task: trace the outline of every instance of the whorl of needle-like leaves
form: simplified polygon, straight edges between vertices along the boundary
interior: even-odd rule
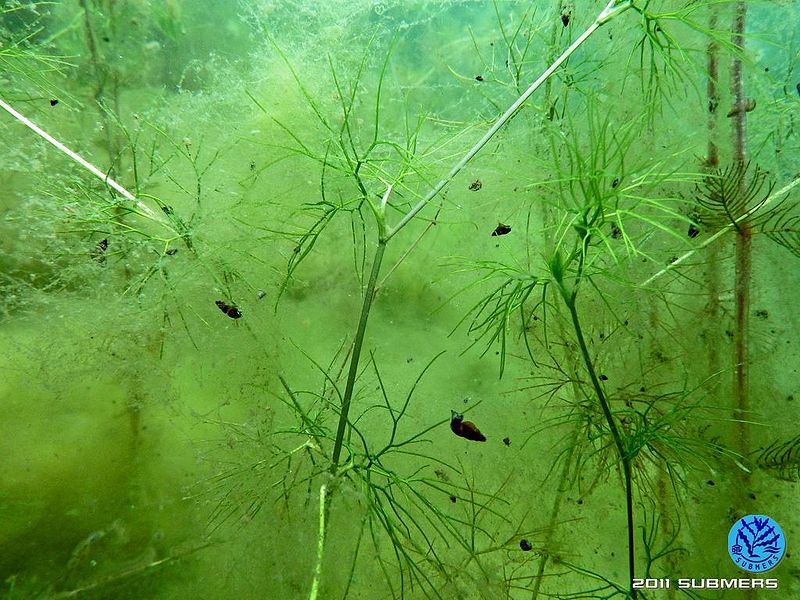
[[[757,459],[758,466],[779,479],[790,481],[800,481],[800,434],[786,441],[776,441],[771,444],[760,453]]]
[[[712,227],[731,225],[738,231],[758,225],[770,216],[770,212],[759,212],[758,208],[771,193],[775,184],[767,179],[767,172],[756,166],[750,170],[750,163],[736,162],[723,169],[719,169],[705,178],[702,186],[698,188],[697,202],[701,210],[699,216],[702,222]]]

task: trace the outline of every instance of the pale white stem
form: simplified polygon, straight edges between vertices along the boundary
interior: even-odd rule
[[[389,184],[385,193],[383,197],[382,198],[380,207],[382,212],[384,211],[393,187],[391,184]]]
[[[319,531],[317,551],[317,559],[313,576],[312,585],[309,596],[309,600],[316,600],[319,592],[324,552],[326,525],[325,520],[327,497],[327,488],[325,484],[320,485],[319,520]]]
[[[165,224],[164,217],[139,200],[130,192],[116,181],[98,168],[73,151],[16,110],[0,98],[0,106],[15,118],[66,155],[100,179],[127,199],[135,203],[137,207],[148,216],[153,219]]]
[[[590,26],[547,68],[503,114],[484,135],[449,172],[446,176],[435,185],[428,194],[409,210],[397,224],[389,230],[386,236],[387,241],[412,220],[456,175],[515,114],[526,101],[568,58],[580,46],[602,25],[613,17],[631,7],[630,0],[621,3],[617,0],[611,0]]]
[[[640,284],[641,288],[647,286],[655,280],[665,274],[700,250],[706,247],[733,228],[735,224],[729,223],[713,235],[707,239],[698,247],[687,252]],[[771,195],[736,219],[735,222],[738,223],[750,218],[759,211],[776,200],[778,198],[784,196],[792,189],[800,183],[800,178],[799,176],[781,189]]]

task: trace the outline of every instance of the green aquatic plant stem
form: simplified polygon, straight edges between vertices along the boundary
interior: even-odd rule
[[[743,422],[749,409],[747,348],[748,316],[750,306],[750,286],[752,266],[752,233],[749,221],[744,221],[736,228],[735,263],[735,286],[736,302],[735,313],[734,366],[735,380],[734,384],[735,418],[740,420],[739,433],[740,446],[739,451],[746,456],[749,452],[748,433],[747,427]],[[741,165],[745,165],[747,160],[746,145],[746,118],[744,85],[741,58],[738,53],[733,59],[731,67],[731,83],[736,113],[732,121],[733,134],[732,139],[734,161]],[[744,51],[744,36],[746,13],[746,1],[740,0],[735,5],[732,42],[737,49]],[[742,177],[738,182],[736,193],[740,197],[745,194],[746,183]]]
[[[104,62],[98,49],[97,38],[92,22],[92,12],[88,4],[88,0],[80,0],[80,4],[83,10],[83,15],[85,39],[96,85],[93,96],[96,105],[99,109],[105,135],[106,148],[109,161],[112,165],[112,171],[114,162],[119,158],[118,145],[114,135],[114,129],[111,125],[109,113],[105,108],[106,104],[106,84],[110,78],[112,85],[112,105],[115,113],[119,115],[119,98],[117,77],[113,76],[108,64]],[[113,20],[113,12],[107,16],[109,22]],[[113,11],[113,3],[106,8]]]
[[[519,97],[497,120],[478,142],[453,166],[446,176],[442,179],[420,200],[404,215],[398,223],[387,231],[387,242],[413,219],[427,204],[443,190],[446,186],[518,111],[527,100],[598,28],[619,14],[632,7],[632,0],[611,0],[591,24]]]
[[[351,355],[347,381],[341,407],[331,463],[330,472],[335,475],[338,469],[345,434],[348,421],[348,415],[351,403],[361,355],[367,325],[381,265],[388,240],[381,238],[377,246],[370,275],[364,294],[361,312]]]
[[[625,487],[629,568],[629,576],[631,583],[635,576],[635,553],[633,507],[632,459],[626,447],[613,416],[607,399],[595,370],[582,330],[576,304],[577,296],[577,284],[572,290],[568,290],[564,284],[563,280],[558,280],[559,289],[569,312],[584,364],[588,373],[597,398],[600,404],[622,464]],[[636,590],[631,589],[630,596],[634,600],[637,596]]]
[[[737,231],[735,249],[735,290],[736,298],[735,315],[734,368],[735,376],[734,395],[736,403],[735,412],[735,418],[739,421],[740,427],[739,438],[741,446],[739,450],[744,456],[749,453],[749,434],[748,425],[744,423],[749,411],[748,384],[748,359],[747,355],[750,302],[750,289],[752,274],[752,232],[749,226]]]
[[[378,239],[369,280],[365,289],[359,321],[353,345],[345,391],[340,410],[339,419],[330,468],[330,472],[335,475],[338,469],[343,443],[348,421],[348,415],[354,390],[367,324],[388,239],[386,235],[385,212],[388,201],[392,191],[392,185],[389,185],[380,202],[377,206],[369,199],[368,204],[375,217],[378,230]]]

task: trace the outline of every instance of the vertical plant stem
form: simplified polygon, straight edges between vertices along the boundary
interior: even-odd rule
[[[743,228],[736,236],[736,267],[735,278],[736,300],[735,318],[736,322],[736,337],[734,363],[735,371],[735,394],[736,402],[735,417],[742,420],[746,420],[749,407],[748,386],[748,359],[747,355],[750,296],[750,288],[752,269],[752,231],[748,228]],[[749,450],[748,429],[747,424],[739,422],[741,451],[746,456]]]
[[[328,495],[326,485],[322,484],[320,488],[319,511],[319,526],[317,550],[317,557],[313,576],[312,585],[309,595],[309,600],[316,600],[318,595],[322,569],[322,563],[324,555],[324,551],[326,530],[326,522]]]
[[[718,88],[719,71],[718,56],[718,43],[712,38],[709,42],[707,49],[707,64],[708,72],[707,91],[708,113],[708,148],[706,160],[706,167],[715,168],[719,166],[719,153],[716,138],[716,126],[720,99]],[[717,26],[718,10],[717,6],[711,6],[709,20],[709,30],[715,30]]]
[[[749,291],[751,272],[751,231],[746,221],[737,228],[736,245],[736,267],[735,282],[736,304],[736,321],[734,361],[735,382],[734,387],[735,409],[738,419],[744,418],[749,408],[747,384],[748,379],[747,366],[747,312],[749,308]],[[735,56],[731,68],[731,82],[736,112],[733,122],[733,147],[734,161],[743,166],[746,161],[746,119],[744,87],[742,76],[742,62],[739,56]],[[746,10],[746,0],[741,0],[736,4],[733,28],[733,43],[740,52],[744,49],[744,33]],[[740,422],[741,446],[739,450],[746,456],[749,449],[746,444],[746,425]],[[746,182],[742,179],[736,194],[743,195]]]
[[[746,100],[744,92],[744,85],[742,75],[742,60],[738,54],[733,59],[731,70],[731,82],[735,113],[733,121],[733,144],[734,160],[741,163],[746,162]],[[746,12],[746,0],[739,0],[736,5],[734,18],[732,43],[740,53],[744,51],[744,36]]]
[[[745,422],[750,409],[748,382],[748,318],[750,307],[750,289],[752,269],[752,231],[749,222],[745,219],[736,228],[735,298],[734,366],[734,418],[738,420],[738,451],[746,457],[750,452],[749,429]],[[747,159],[746,146],[746,123],[745,98],[741,59],[738,54],[733,60],[731,68],[731,86],[737,112],[733,120],[733,159],[743,167]],[[733,27],[733,43],[740,54],[744,51],[744,37],[746,14],[746,0],[739,0],[735,7]],[[750,485],[750,478],[746,472],[742,472],[739,489],[740,493],[739,506],[744,506],[747,501],[746,491]],[[747,184],[742,177],[736,194],[742,195]]]
[[[738,450],[744,457],[750,454],[749,428],[746,422],[750,408],[748,384],[748,318],[750,306],[750,288],[752,265],[752,232],[748,220],[743,220],[736,230],[735,296],[736,294],[734,344],[734,417],[737,421],[737,434]],[[740,57],[745,45],[744,37],[746,17],[746,0],[739,0],[735,6],[732,41],[739,54],[734,57],[731,68],[731,83],[736,112],[733,121],[733,158],[743,169],[747,160],[746,143],[746,101],[742,71],[742,61]],[[749,473],[742,471],[736,494],[737,505],[747,513],[746,505],[751,504],[747,491],[751,484]],[[741,178],[736,193],[741,197],[748,182]],[[748,600],[755,598],[756,594],[751,590],[746,590],[742,596]]]
[[[558,517],[566,488],[566,483],[573,465],[575,449],[577,444],[578,438],[581,433],[583,424],[581,423],[574,428],[571,434],[568,448],[560,475],[558,485],[545,530],[546,534],[543,545],[546,550],[550,548],[558,522]],[[536,574],[534,578],[531,594],[531,600],[538,600],[541,586],[548,561],[552,557],[545,551],[539,560]]]
[[[339,420],[329,472],[335,476],[338,471],[341,454],[348,423],[348,415],[351,403],[368,321],[383,258],[387,243],[382,211],[391,190],[391,186],[384,197],[384,203],[378,216],[378,223],[380,232],[369,279],[365,289],[361,312],[351,355],[347,381],[339,416]],[[308,600],[316,600],[321,574],[327,519],[331,498],[326,486],[322,485],[320,491],[320,530],[318,544],[318,557],[310,594]]]
[[[348,414],[351,402],[367,325],[377,282],[384,254],[388,240],[382,235],[378,242],[373,260],[371,274],[364,292],[364,296],[357,330],[353,345],[345,391],[342,402],[330,469],[331,474],[336,474],[339,466],[340,456],[348,421]]]
[[[613,439],[622,464],[625,488],[628,544],[629,574],[631,585],[635,576],[635,553],[633,508],[632,469],[631,459],[626,448],[597,375],[583,335],[576,306],[577,291],[568,292],[560,282],[562,296],[570,313],[583,360]],[[636,590],[631,588],[629,597],[634,600],[638,597]]]
[[[91,19],[92,12],[89,6],[88,0],[79,0],[84,14],[84,25],[86,42],[93,71],[96,85],[94,93],[94,99],[100,114],[105,135],[106,149],[110,166],[109,173],[114,175],[114,164],[118,158],[118,146],[114,137],[112,125],[108,116],[106,104],[106,84],[109,78],[109,69],[98,49],[97,39]],[[118,109],[116,99],[114,98],[114,107]],[[108,15],[109,20],[113,21],[113,15]]]
[[[706,277],[709,301],[708,308],[708,319],[705,320],[708,339],[715,341],[707,344],[708,367],[707,372],[714,373],[720,371],[720,357],[719,346],[716,341],[722,333],[719,327],[721,280],[719,265],[719,246],[715,244],[710,247],[708,251],[707,273]],[[708,147],[705,165],[708,169],[716,169],[719,165],[719,156],[717,123],[719,115],[718,109],[720,100],[719,87],[719,45],[713,38],[708,44],[707,51],[708,80],[707,85],[708,118],[707,122],[708,134]],[[717,28],[719,8],[714,4],[710,9],[708,28],[713,31]]]

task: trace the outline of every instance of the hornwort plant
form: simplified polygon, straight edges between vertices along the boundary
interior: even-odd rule
[[[516,115],[520,108],[598,28],[635,5],[630,1],[610,1],[590,25],[508,108],[452,168],[426,193],[418,193],[408,182],[419,176],[424,164],[424,153],[420,156],[417,144],[421,121],[407,129],[406,144],[400,145],[382,133],[382,97],[389,54],[383,62],[378,78],[372,122],[366,132],[359,130],[353,118],[359,84],[367,62],[366,52],[356,71],[354,82],[346,88],[331,59],[331,76],[341,110],[339,125],[325,114],[321,106],[304,84],[289,58],[275,45],[295,81],[311,112],[326,134],[327,140],[322,151],[315,150],[287,125],[276,118],[270,117],[294,142],[292,152],[316,161],[321,167],[320,201],[308,205],[314,223],[294,238],[295,247],[289,260],[287,281],[310,252],[329,223],[341,212],[363,223],[363,212],[371,215],[376,235],[369,272],[362,290],[362,304],[351,347],[347,353],[348,367],[343,391],[327,370],[319,366],[328,387],[333,392],[338,420],[330,453],[323,452],[328,474],[334,479],[320,485],[318,555],[309,598],[314,599],[319,593],[331,501],[342,477],[360,477],[369,498],[383,495],[391,510],[372,512],[392,542],[401,570],[401,593],[404,580],[403,563],[413,579],[435,593],[432,583],[413,563],[400,541],[419,546],[410,539],[413,531],[422,532],[421,527],[407,527],[408,508],[395,496],[388,494],[374,483],[376,473],[389,477],[398,485],[411,483],[395,472],[379,468],[380,462],[371,458],[370,443],[350,417],[370,313],[375,299],[386,249],[389,243],[429,205],[494,136]],[[327,192],[332,171],[350,181],[352,192],[334,201]],[[303,428],[317,421],[307,414],[287,385],[286,390]],[[435,520],[442,529],[449,527],[447,519],[435,512],[431,503],[425,502],[429,520]],[[388,400],[384,402],[387,411],[401,418],[411,398],[410,393],[402,411],[397,411]],[[399,191],[418,198],[412,205],[396,200]],[[418,433],[407,441],[418,441],[437,424]],[[404,531],[408,534],[401,541],[396,531]],[[315,439],[314,447],[323,447],[322,439]],[[386,520],[386,514],[395,516],[400,522]],[[360,441],[361,451],[354,447],[353,439]],[[424,456],[429,461],[438,461],[434,456]],[[392,431],[398,429],[394,415]]]
[[[501,375],[505,366],[511,333],[518,333],[524,343],[524,352],[534,366],[551,369],[555,377],[542,376],[529,389],[538,389],[544,398],[565,400],[571,406],[566,416],[553,419],[547,426],[574,421],[575,429],[559,456],[564,460],[559,490],[570,477],[575,482],[582,467],[593,463],[600,473],[615,465],[619,467],[625,499],[628,569],[631,582],[642,569],[649,574],[656,559],[673,559],[677,528],[667,536],[665,551],[652,553],[653,537],[649,532],[642,541],[643,557],[636,552],[637,498],[663,496],[661,480],[671,485],[680,503],[687,474],[698,469],[712,470],[721,457],[747,473],[744,456],[730,451],[685,424],[714,410],[700,398],[720,374],[705,375],[698,383],[663,393],[652,393],[652,367],[639,363],[643,379],[625,384],[639,393],[609,390],[608,377],[601,369],[620,370],[611,358],[602,359],[593,348],[599,341],[589,337],[578,299],[592,303],[583,313],[607,312],[613,324],[599,335],[600,344],[613,344],[629,326],[619,299],[608,288],[622,284],[625,293],[646,291],[667,297],[667,289],[650,288],[655,281],[697,252],[697,247],[669,260],[669,265],[641,283],[635,280],[634,259],[657,265],[665,245],[688,247],[686,229],[697,231],[697,224],[681,210],[682,196],[663,196],[663,189],[692,186],[698,193],[690,211],[713,236],[701,244],[701,249],[720,237],[719,227],[751,234],[755,226],[792,250],[796,236],[796,206],[780,204],[772,210],[765,209],[797,184],[795,180],[774,195],[758,170],[746,177],[744,165],[707,174],[678,172],[678,162],[634,165],[627,149],[656,114],[648,108],[640,120],[616,127],[611,124],[613,113],[604,121],[589,115],[588,139],[581,143],[577,134],[554,133],[551,155],[556,165],[546,165],[555,175],[531,185],[536,191],[548,186],[558,189],[558,198],[543,219],[548,228],[532,231],[528,220],[527,238],[547,240],[541,263],[532,258],[538,248],[505,261],[478,259],[467,267],[483,274],[481,281],[500,281],[476,304],[465,320],[477,341],[499,345]],[[645,35],[639,48],[650,48],[650,61],[640,61],[647,89],[654,93],[673,78],[686,79],[688,73],[671,58],[687,52],[663,25],[672,18],[708,35],[739,57],[741,43],[724,39],[726,32],[698,25],[687,18],[704,3],[669,13],[641,12]],[[570,565],[574,570],[603,582],[600,587],[560,597],[603,597],[644,595],[627,584],[613,582],[590,569]],[[783,474],[782,459],[790,466],[794,457],[792,441],[784,444],[776,442],[761,454],[762,463]],[[554,526],[563,495],[557,495],[549,523]],[[744,416],[740,409],[731,419],[713,420],[742,424]],[[745,358],[738,358],[735,371],[745,371]],[[674,373],[656,387],[673,386]],[[562,344],[564,351],[554,356],[552,344]],[[658,55],[665,60],[663,71],[654,64]],[[656,508],[643,506],[643,519]],[[534,584],[534,598],[539,594],[540,578]],[[546,558],[542,559],[538,574],[543,575]],[[603,476],[596,473],[589,479],[596,483]],[[657,354],[658,361],[668,363],[668,358]],[[680,305],[664,305],[671,312]]]
[[[571,54],[601,26],[630,8],[639,14],[644,31],[640,53],[644,70],[658,77],[676,75],[670,55],[681,50],[662,25],[671,18],[686,23],[694,10],[707,3],[689,2],[674,12],[655,13],[652,1],[610,1],[591,24],[505,112],[473,147],[426,194],[418,191],[430,173],[433,153],[419,148],[424,119],[407,124],[403,143],[385,133],[382,100],[389,53],[379,73],[372,123],[359,127],[355,114],[363,74],[368,64],[367,52],[348,88],[331,61],[331,73],[341,113],[339,121],[329,116],[306,88],[288,57],[280,52],[327,139],[320,149],[276,119],[275,123],[293,139],[291,151],[315,161],[320,169],[320,198],[305,207],[313,225],[295,235],[286,284],[333,220],[346,214],[362,232],[375,231],[369,273],[364,279],[361,308],[351,343],[342,350],[348,362],[343,386],[333,366],[314,365],[324,380],[322,391],[297,392],[282,378],[283,399],[299,421],[290,433],[305,437],[304,443],[256,465],[263,473],[303,457],[310,466],[301,474],[290,468],[278,484],[284,494],[297,485],[318,486],[319,510],[317,557],[309,597],[320,595],[333,498],[345,482],[357,488],[367,508],[356,546],[368,532],[377,550],[381,539],[389,538],[394,556],[377,555],[394,597],[403,597],[411,584],[419,585],[427,596],[442,597],[437,577],[452,577],[435,544],[425,538],[432,532],[461,546],[472,560],[503,544],[478,548],[474,538],[493,534],[482,530],[478,515],[503,512],[500,492],[478,493],[472,485],[461,485],[424,475],[422,470],[436,464],[459,473],[464,468],[419,449],[429,432],[446,420],[406,435],[402,427],[420,381],[436,359],[431,359],[403,398],[394,398],[386,388],[376,356],[364,359],[367,325],[381,282],[382,265],[389,242],[422,214],[540,86],[549,83]],[[598,445],[595,451],[607,465],[620,467],[625,490],[630,575],[634,576],[634,484],[646,478],[645,455],[658,464],[670,464],[663,458],[691,443],[680,430],[680,423],[690,406],[693,388],[625,401],[608,392],[588,340],[581,305],[604,276],[609,275],[630,257],[647,256],[649,226],[676,239],[682,236],[664,221],[681,220],[679,212],[664,202],[653,201],[646,190],[667,180],[658,174],[613,184],[624,168],[596,153],[585,154],[569,135],[557,140],[566,143],[576,168],[563,168],[559,178],[570,191],[560,193],[570,202],[554,206],[556,227],[538,234],[549,239],[545,258],[538,269],[520,269],[518,265],[483,264],[492,276],[505,277],[504,285],[477,307],[471,329],[489,331],[501,341],[517,308],[525,325],[537,308],[562,311],[561,332],[569,331],[578,353],[565,377],[575,396],[575,418]],[[158,238],[168,250],[170,242],[183,241],[190,250],[192,242],[184,223],[174,220],[165,201],[127,192],[104,173],[45,135],[46,139],[127,199],[128,216],[156,222],[168,232]],[[502,32],[508,48],[521,48],[511,54],[512,88],[522,91],[522,67],[530,50],[530,39],[518,30]],[[464,520],[440,511],[425,492],[452,493],[470,513],[471,540],[462,540]],[[595,127],[599,134],[591,143],[610,150],[612,161],[623,159],[626,145],[613,137],[610,120]],[[654,550],[657,519],[644,509],[643,545],[647,566],[669,551]],[[388,438],[378,441],[361,420],[368,411],[383,414],[391,428]],[[175,151],[189,160],[197,181],[197,204],[206,167],[179,142]],[[339,415],[333,435],[327,431],[323,406],[330,407]],[[366,386],[366,378],[378,387],[377,401],[357,389]],[[614,594],[637,593],[599,576]],[[263,490],[250,497],[253,515],[263,506]],[[415,459],[410,472],[397,466],[399,457]],[[348,194],[332,193],[331,187],[342,187],[341,179],[349,183]],[[4,102],[3,108],[25,124],[25,118]],[[234,479],[229,472],[218,479],[221,487]],[[569,112],[564,99],[561,111],[552,110],[552,117]],[[358,401],[371,402],[353,417]],[[533,307],[526,305],[535,292],[541,292]],[[394,567],[399,568],[399,585],[394,587]],[[666,57],[663,70],[655,58]],[[366,249],[359,262],[367,264]],[[150,230],[134,227],[133,234]],[[632,134],[623,128],[622,139]]]

